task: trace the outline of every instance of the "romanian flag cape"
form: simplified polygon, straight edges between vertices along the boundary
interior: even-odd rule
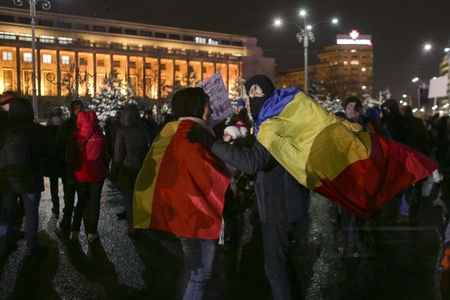
[[[135,186],[133,205],[133,211],[134,227],[139,228],[164,230],[182,236],[194,238],[215,239],[219,237],[221,226],[225,194],[230,179],[224,164],[199,143],[190,143],[185,137],[191,126],[203,126],[192,118],[183,118],[178,121],[168,123],[156,138],[149,151],[138,176]]]
[[[426,177],[438,167],[437,162],[406,146],[374,134],[353,131],[356,125],[346,121],[341,121],[332,113],[325,110],[321,105],[297,88],[290,88],[275,91],[274,96],[265,102],[255,126],[258,141],[303,185],[370,221],[370,215],[403,189]]]

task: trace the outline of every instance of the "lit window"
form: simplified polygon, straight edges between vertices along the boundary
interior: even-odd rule
[[[195,40],[196,43],[206,43],[206,38],[198,37],[196,37]]]
[[[357,60],[353,60],[349,63],[351,63],[351,65],[359,65],[359,61]]]
[[[208,44],[217,45],[219,44],[219,41],[217,40],[212,39],[208,39]]]
[[[23,61],[27,63],[31,63],[32,61],[32,57],[31,53],[23,53]]]
[[[70,63],[70,57],[66,55],[62,55],[61,58],[61,64],[65,65],[69,65]]]
[[[351,49],[351,52],[357,52],[357,50],[355,49]]]
[[[360,71],[365,72],[366,70],[366,68],[364,67],[360,69],[362,70]]]
[[[52,36],[40,36],[39,39],[40,42],[45,43],[54,43],[55,41],[54,37]]]
[[[345,66],[346,65],[349,63],[346,61],[343,62]]]
[[[43,63],[46,64],[51,64],[52,62],[52,56],[49,54],[43,54]]]
[[[15,34],[12,32],[6,32],[0,31],[0,39],[16,40],[15,39]]]
[[[8,51],[3,51],[3,55],[2,56],[4,61],[12,61],[12,52]]]
[[[21,33],[20,35],[19,33],[19,40],[22,41],[32,41],[32,37],[31,34],[25,34]]]
[[[61,44],[71,44],[73,43],[73,39],[68,37],[58,37],[58,43]]]

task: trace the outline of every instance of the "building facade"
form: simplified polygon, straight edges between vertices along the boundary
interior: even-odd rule
[[[442,98],[440,102],[441,106],[445,106],[445,110],[449,111],[450,110],[449,106],[450,86],[450,52],[446,51],[445,55],[443,57],[442,61],[439,66],[439,76],[446,76],[448,80],[447,81],[447,96]]]
[[[308,65],[308,74],[310,93],[312,88],[318,88],[321,95],[324,96],[328,95],[341,100],[353,95],[359,96],[366,93],[372,94],[373,54],[371,39],[371,35],[360,35],[355,29],[348,35],[337,35],[337,41],[335,45],[327,46],[322,53],[318,54],[319,63],[315,65]],[[296,86],[302,88],[304,81],[304,71],[303,67],[276,74],[275,81],[277,88]]]
[[[256,38],[243,36],[119,21],[58,14],[38,11],[35,20],[35,52],[37,96],[40,102],[47,98],[61,98],[73,93],[82,96],[95,97],[102,85],[104,79],[114,71],[125,85],[131,86],[135,95],[143,99],[163,99],[168,93],[164,87],[173,86],[177,83],[192,85],[220,72],[225,84],[229,91],[233,90],[240,79],[248,77],[256,73],[262,73],[274,79],[275,59],[264,57],[262,49],[258,47]],[[0,51],[2,56],[0,62],[0,93],[11,90],[25,96],[32,95],[32,40],[29,10],[0,7]]]

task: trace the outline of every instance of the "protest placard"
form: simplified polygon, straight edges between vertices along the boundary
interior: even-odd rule
[[[211,77],[197,84],[198,87],[202,87],[207,94],[208,94],[210,98],[210,102],[213,113],[211,119],[210,127],[213,127],[234,113],[234,109],[228,96],[228,92],[226,88],[220,72],[218,72]]]

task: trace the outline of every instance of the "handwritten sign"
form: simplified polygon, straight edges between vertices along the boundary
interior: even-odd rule
[[[203,88],[206,94],[208,94],[210,98],[210,102],[213,113],[211,117],[210,127],[213,127],[234,113],[234,109],[228,96],[228,92],[226,88],[220,72],[218,72],[211,77],[197,84],[197,86]]]

